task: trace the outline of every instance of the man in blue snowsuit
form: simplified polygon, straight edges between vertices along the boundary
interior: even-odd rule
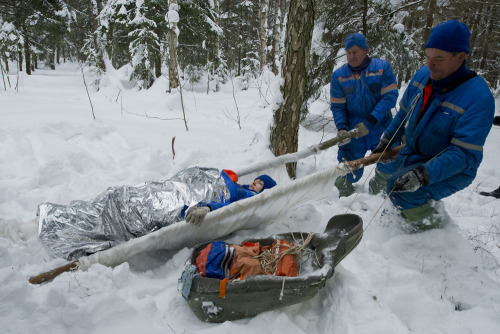
[[[475,177],[483,156],[483,146],[491,128],[494,115],[494,99],[485,81],[465,65],[466,54],[470,52],[469,44],[470,32],[466,25],[456,20],[441,22],[432,30],[425,50],[427,65],[418,70],[410,82],[400,103],[400,110],[381,138],[379,145],[374,152],[382,152],[393,140],[400,140],[404,134],[406,143],[395,162],[396,171],[387,182],[387,191],[393,204],[402,210],[402,214],[408,221],[416,223],[426,223],[432,227],[440,226],[441,221],[433,202],[451,195],[469,186]]]
[[[388,61],[368,57],[368,44],[365,36],[359,33],[349,34],[345,41],[345,47],[348,63],[335,70],[332,75],[330,90],[331,111],[339,134],[357,128],[357,136],[351,140],[347,139],[339,146],[338,155],[338,162],[345,160],[350,161],[364,157],[367,151],[375,149],[383,132],[392,120],[391,108],[395,107],[398,95],[397,80]],[[348,196],[354,192],[353,183],[359,181],[363,173],[362,168],[344,177],[339,177],[335,183],[340,192],[340,196]],[[392,170],[390,165],[377,164],[376,177],[370,181],[370,193],[378,193],[384,188],[387,179]]]

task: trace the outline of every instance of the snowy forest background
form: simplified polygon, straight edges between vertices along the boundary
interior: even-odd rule
[[[349,33],[362,31],[368,36],[372,56],[389,59],[398,78],[400,98],[413,72],[425,63],[422,47],[433,25],[454,17],[468,24],[472,32],[468,66],[486,79],[496,97],[496,116],[500,109],[498,0],[470,1],[414,0],[341,1],[337,0],[198,1],[138,0],[0,0],[0,311],[2,333],[226,333],[294,333],[481,334],[500,333],[500,246],[499,200],[478,194],[498,188],[500,177],[500,127],[494,125],[485,144],[484,159],[472,185],[442,201],[450,222],[445,228],[409,235],[391,204],[383,195],[369,196],[366,181],[371,177],[368,167],[351,198],[339,198],[335,187],[327,198],[309,200],[259,229],[241,230],[231,236],[232,242],[291,231],[322,232],[330,216],[348,212],[359,215],[366,224],[362,242],[339,265],[323,290],[309,301],[247,319],[215,325],[197,321],[176,287],[191,249],[185,248],[165,259],[164,253],[144,254],[113,268],[95,264],[90,270],[64,273],[48,284],[31,285],[27,278],[65,264],[64,259],[50,258],[37,237],[36,209],[41,202],[68,204],[71,200],[89,200],[109,186],[141,184],[149,180],[163,180],[192,165],[235,169],[271,159],[280,149],[273,149],[274,124],[291,125],[285,114],[298,104],[301,120],[299,150],[323,142],[336,134],[329,108],[329,83],[332,70],[345,62],[344,39]],[[336,164],[337,147],[298,162],[297,179]],[[289,50],[293,51],[306,76],[291,76]],[[291,181],[282,165],[268,172],[282,185]],[[287,78],[298,79],[288,87]],[[286,94],[298,99],[289,103]]]
[[[178,87],[180,82],[195,82],[207,79],[207,90],[217,91],[220,84],[237,77],[242,88],[261,73],[265,65],[276,74],[280,73],[283,58],[286,23],[290,0],[95,0],[87,1],[65,0],[0,0],[0,61],[4,88],[13,85],[4,74],[9,72],[9,60],[17,65],[19,70],[30,74],[43,64],[53,69],[61,63],[70,61],[82,63],[92,68],[98,78],[110,64],[115,68],[127,67],[131,82],[139,88],[148,89],[161,75],[169,77],[170,90]],[[423,46],[433,26],[443,20],[458,19],[466,23],[472,31],[471,52],[467,59],[469,67],[483,76],[493,90],[498,90],[500,71],[498,15],[499,5],[495,0],[470,1],[466,0],[362,0],[354,1],[332,0],[316,0],[314,4],[314,24],[308,80],[305,101],[311,101],[319,95],[321,88],[329,82],[332,70],[343,53],[343,41],[350,32],[362,32],[368,37],[372,56],[390,60],[400,85],[408,81],[417,68],[423,64]],[[303,110],[307,110],[308,103],[304,103]]]

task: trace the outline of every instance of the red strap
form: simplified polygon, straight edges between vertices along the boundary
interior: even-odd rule
[[[430,83],[424,87],[424,98],[421,110],[419,114],[418,121],[420,121],[423,116],[423,115],[425,112],[427,103],[432,93],[433,87],[432,88],[432,83]]]

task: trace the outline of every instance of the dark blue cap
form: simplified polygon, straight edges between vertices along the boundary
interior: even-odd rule
[[[349,35],[348,35],[346,39],[345,40],[345,49],[346,51],[352,47],[356,45],[357,46],[361,49],[368,49],[369,47],[367,43],[366,37],[363,34],[359,33],[353,33]]]
[[[276,182],[269,176],[264,174],[257,177],[256,178],[256,179],[260,179],[264,183],[263,187],[261,191],[272,188],[272,187],[276,186]]]
[[[469,41],[471,33],[467,26],[463,23],[456,20],[448,20],[440,23],[432,29],[428,40],[424,48],[433,48],[450,52],[464,52],[468,54],[470,51],[470,43]]]

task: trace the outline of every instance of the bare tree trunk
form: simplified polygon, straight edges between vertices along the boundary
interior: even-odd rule
[[[168,37],[169,41],[169,90],[179,87],[179,81],[177,69],[178,67],[177,48],[178,44],[177,27],[177,22],[170,22],[169,25]],[[177,0],[169,0],[169,5],[171,9],[174,8],[177,10]]]
[[[155,77],[158,78],[160,77],[162,73],[161,72],[162,63],[161,58],[161,52],[160,52],[155,56],[154,61],[155,73]]]
[[[280,42],[281,28],[281,23],[282,19],[281,17],[280,0],[274,0],[274,13],[273,32],[273,36],[272,59],[272,71],[276,76],[279,72],[279,67],[278,69],[279,59]]]
[[[26,74],[31,75],[31,60],[30,43],[27,35],[25,35],[24,38],[24,46],[25,62]]]
[[[267,63],[267,23],[266,25],[267,17],[267,0],[259,0],[260,5],[259,9],[260,21],[260,26],[259,30],[260,40],[260,48],[259,52],[260,62],[260,71],[262,71],[264,67]]]
[[[368,0],[364,0],[363,3],[363,8],[362,25],[362,31],[365,36],[367,36],[367,22],[368,4]]]
[[[417,17],[416,15],[413,16],[408,18],[407,24],[406,24],[408,31],[413,31],[413,27],[416,26],[415,19],[416,21]],[[413,74],[413,70],[409,67],[407,67],[404,77],[404,82],[409,82],[414,73]],[[399,86],[399,82],[398,80],[398,84]]]
[[[47,57],[49,65],[52,70],[55,70],[55,56],[56,48],[55,44],[54,44],[48,53],[48,55]]]
[[[296,152],[298,147],[298,134],[300,117],[306,88],[307,78],[310,65],[310,55],[312,36],[314,24],[314,0],[291,0],[288,15],[285,46],[286,44],[285,57],[282,71],[284,78],[284,85],[282,86],[283,102],[274,115],[274,124],[271,130],[270,146],[272,151],[276,156]],[[287,170],[288,174],[291,178],[295,178],[296,172],[296,162],[287,164]]]
[[[18,68],[21,73],[23,70],[23,55],[22,51],[19,51],[18,54]]]
[[[106,68],[105,63],[103,57],[102,44],[101,46],[100,34],[93,33],[93,40],[95,47],[99,54],[96,66],[104,72]],[[93,31],[97,30],[99,26],[98,17],[99,13],[101,12],[103,8],[102,4],[102,0],[96,0],[95,4],[96,6],[96,10],[93,14],[92,20],[93,24]]]
[[[3,56],[3,57],[5,64],[5,70],[7,74],[9,71],[9,66],[8,59],[5,53]]]
[[[213,59],[211,63],[211,68],[207,69],[207,89],[206,93],[209,94],[210,88],[210,82],[212,79],[211,75],[214,75],[216,69],[220,64],[221,55],[220,42],[220,37],[218,32],[215,39],[215,43]],[[220,27],[219,0],[214,0],[214,16],[215,24]],[[216,92],[218,89],[218,79],[217,77],[214,89]],[[210,63],[209,52],[207,52],[207,64]]]
[[[219,4],[219,0],[214,0],[215,24],[216,23],[220,28],[220,14],[219,9],[220,11]],[[215,41],[216,43],[215,47],[216,57],[217,63],[221,56],[220,39],[220,37],[218,33]]]
[[[478,3],[480,4],[474,4],[475,10],[474,14],[473,15],[474,19],[472,24],[470,27],[471,33],[470,44],[470,48],[471,52],[468,54],[467,59],[467,63],[468,63],[470,67],[472,63],[472,56],[474,52],[473,51],[476,44],[476,41],[478,36],[480,17],[481,19],[483,8],[483,3]]]
[[[281,0],[280,3],[282,15],[280,16],[284,19],[281,22],[281,29],[279,30],[283,31],[284,27],[285,19],[283,18],[287,17],[290,5],[290,0]]]
[[[423,38],[424,44],[426,43],[429,37],[433,26],[434,12],[436,8],[436,0],[428,0],[428,9],[426,19],[426,24],[424,30],[424,34]],[[422,48],[424,48],[423,45]]]
[[[494,5],[488,7],[491,9],[489,10],[490,14],[489,20],[487,26],[484,28],[486,29],[485,36],[482,53],[481,56],[480,66],[479,66],[481,70],[486,70],[487,66],[487,61],[489,49],[491,42],[490,37],[493,36],[493,27],[494,27],[496,6]]]
[[[60,45],[57,45],[55,48],[56,57],[56,61],[59,66],[60,62],[61,49]]]

